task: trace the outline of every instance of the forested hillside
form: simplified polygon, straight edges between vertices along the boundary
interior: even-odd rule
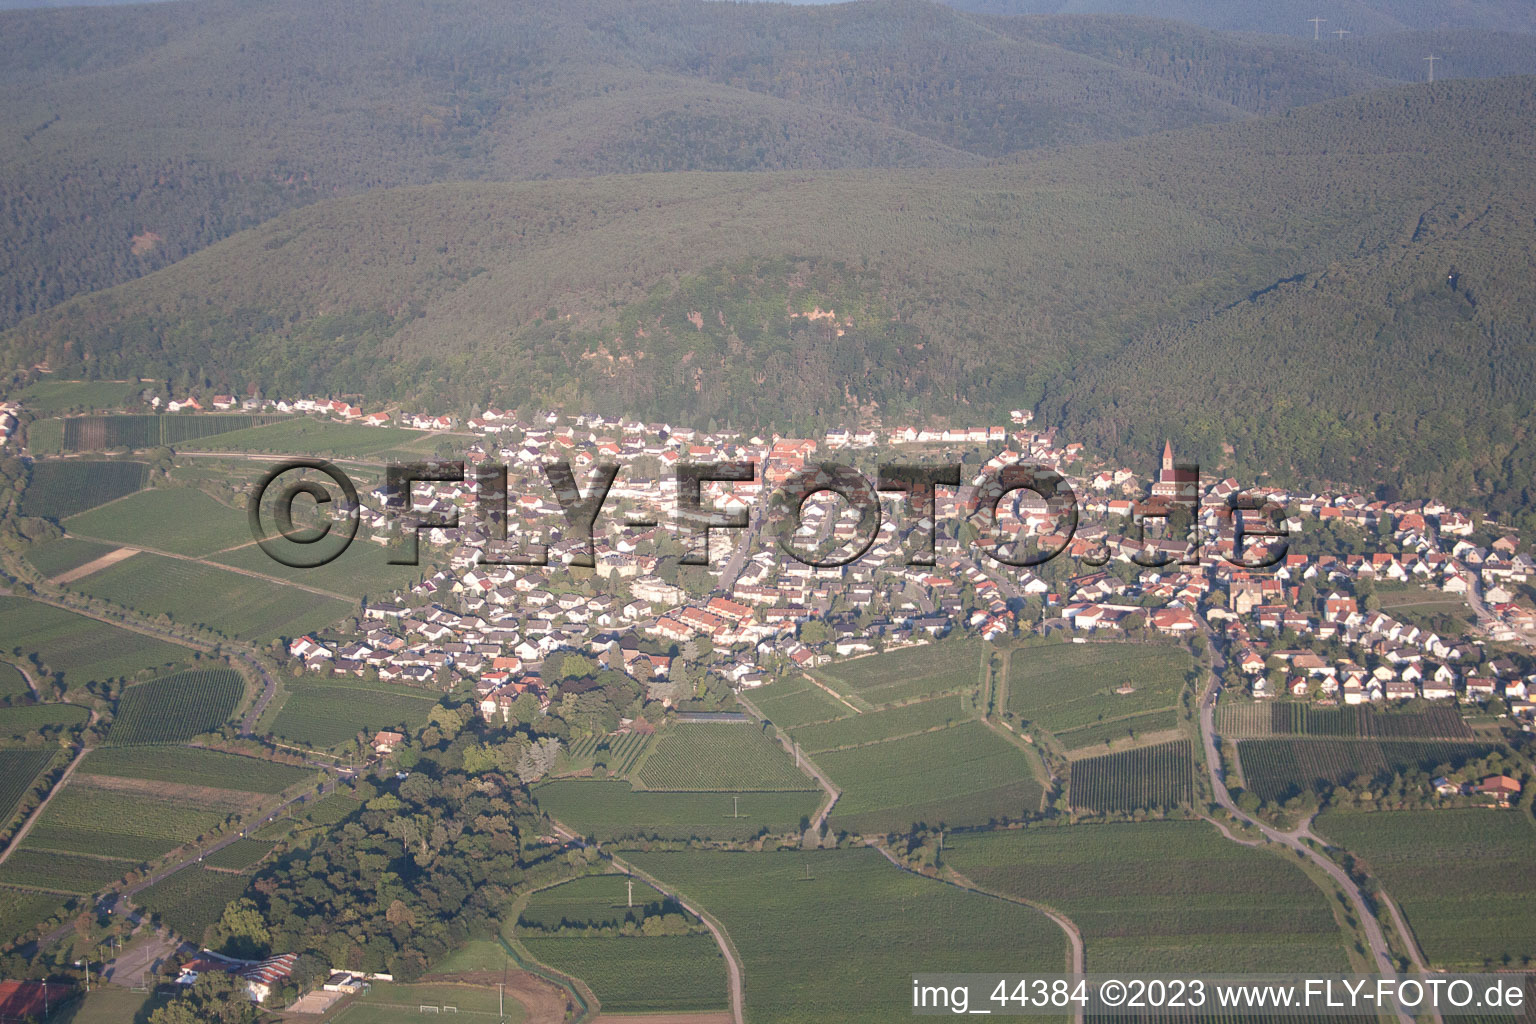
[[[289,209],[370,188],[466,180],[512,180],[680,170],[813,170],[886,167],[966,167],[1029,150],[1240,119],[1420,77],[1424,68],[1415,47],[1327,46],[1232,36],[1145,19],[989,18],[915,0],[883,0],[815,7],[677,0],[485,3],[480,0],[380,0],[363,7],[336,0],[183,0],[174,4],[0,12],[0,297],[0,328],[80,293],[136,278]],[[1533,53],[1496,37],[1468,41],[1442,65],[1443,76],[1536,71]]]
[[[1536,80],[1515,78],[1400,87],[1268,118],[1030,156],[1006,165],[969,169],[615,177],[538,183],[449,185],[374,192],[289,213],[142,280],[35,317],[0,339],[11,365],[45,360],[60,372],[150,376],[288,394],[345,391],[442,407],[564,402],[606,412],[787,428],[866,415],[981,417],[1028,404],[1125,456],[1154,451],[1156,437],[1191,438],[1208,462],[1276,473],[1378,479],[1385,469],[1418,485],[1518,495],[1526,477],[1505,455],[1536,390],[1528,290],[1532,278]],[[1461,439],[1444,464],[1426,465],[1430,436]],[[836,318],[799,316],[820,307]]]

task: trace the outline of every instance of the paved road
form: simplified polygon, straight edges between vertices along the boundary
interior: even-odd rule
[[[1220,672],[1225,663],[1220,651],[1211,645],[1212,670],[1201,698],[1200,727],[1208,770],[1215,799],[1230,815],[1256,829],[1267,839],[1297,852],[1333,878],[1348,896],[1361,923],[1378,969],[1383,975],[1396,975],[1398,971],[1379,922],[1369,909],[1359,888],[1341,867],[1303,842],[1306,832],[1281,832],[1251,817],[1237,807],[1225,786],[1214,726],[1214,712],[1219,692]],[[1413,1024],[1413,1017],[1399,1009],[1397,1015],[1402,1024]]]

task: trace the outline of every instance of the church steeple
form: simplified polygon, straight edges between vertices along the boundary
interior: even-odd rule
[[[1165,471],[1170,471],[1174,469],[1174,457],[1171,445],[1171,440],[1165,440],[1165,446],[1162,456],[1162,469]]]

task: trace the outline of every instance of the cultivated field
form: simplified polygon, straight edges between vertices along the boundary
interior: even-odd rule
[[[240,897],[250,884],[250,876],[190,866],[175,873],[158,883],[143,890],[136,898],[137,903],[182,937],[194,942],[200,941],[207,928],[219,920],[227,903]]]
[[[26,558],[44,577],[49,579],[84,565],[113,551],[114,546],[72,537],[63,537],[38,545],[29,546],[26,550]]]
[[[814,724],[794,729],[791,734],[805,752],[815,753],[876,742],[943,728],[968,720],[973,717],[962,704],[962,698],[951,695],[877,711],[848,716],[831,722]]]
[[[1403,912],[1424,953],[1433,966],[1454,969],[1479,969],[1531,962],[1536,945],[1536,827],[1525,812],[1472,809],[1363,813],[1326,812],[1317,819],[1314,831],[1359,856]]]
[[[292,569],[270,558],[260,547],[252,544],[219,554],[212,561],[310,587],[351,596],[361,600],[367,596],[377,600],[384,596],[413,586],[421,579],[424,570],[432,571],[424,554],[422,566],[401,566],[388,564],[388,552],[377,545],[358,540],[337,559],[320,567],[309,569]]]
[[[0,701],[16,698],[27,698],[31,692],[21,671],[12,664],[0,662]]]
[[[280,764],[256,758],[191,747],[163,746],[100,747],[88,755],[76,770],[82,774],[131,778],[267,794],[276,794],[301,781],[314,778],[315,772],[311,769]]]
[[[352,603],[198,563],[151,554],[141,554],[72,583],[72,589],[135,609],[150,617],[165,615],[177,623],[202,626],[231,638],[259,641],[296,636],[329,625],[356,609]]]
[[[128,461],[69,461],[37,462],[33,467],[21,506],[21,515],[62,519],[125,496],[143,488],[148,480],[148,466],[144,463]]]
[[[600,760],[612,775],[625,776],[632,771],[649,744],[649,736],[634,732],[613,736],[589,736],[575,741],[567,747],[562,747],[561,759],[557,766],[556,773],[573,773],[591,770]]]
[[[22,741],[30,734],[42,730],[50,734],[67,731],[88,721],[89,713],[86,708],[70,704],[47,703],[43,704],[0,707],[0,741]]]
[[[23,849],[45,849],[122,858],[136,862],[151,859],[216,828],[232,814],[248,809],[253,802],[248,795],[229,791],[199,791],[194,793],[169,787],[148,790],[140,788],[121,789],[97,779],[76,775],[57,793],[23,843]]]
[[[639,784],[650,790],[727,791],[785,791],[817,789],[815,782],[795,767],[793,759],[755,723],[692,722],[673,725],[654,739],[650,750],[641,763],[635,778]]]
[[[60,893],[81,895],[93,893],[117,881],[136,865],[128,861],[86,856],[72,856],[50,851],[35,850],[25,845],[12,853],[0,868],[0,884],[33,888]]]
[[[1142,971],[1147,972],[1335,971],[1349,968],[1342,937],[1326,896],[1294,863],[1265,851],[1229,842],[1205,822],[1169,821],[1037,828],[953,837],[945,846],[945,862],[981,886],[1041,902],[1066,914],[1083,932],[1088,972]]]
[[[652,912],[684,913],[644,881],[634,880],[634,909],[630,909],[626,875],[589,876],[534,894],[521,915],[517,932],[518,940],[542,963],[587,982],[606,1012],[635,1013],[687,1012],[723,1009],[728,1005],[725,963],[713,938],[706,933],[675,936],[595,936],[576,933],[545,935],[538,930],[560,927],[615,927],[629,920],[638,922],[648,904]]]
[[[1291,736],[1348,738],[1471,740],[1474,734],[1456,709],[1437,707],[1418,713],[1383,713],[1370,706],[1319,707],[1288,701],[1268,702],[1224,703],[1219,707],[1218,732],[1231,739],[1252,739]]]
[[[1428,741],[1327,740],[1323,739],[1241,740],[1236,746],[1245,786],[1264,800],[1286,800],[1307,788],[1318,789],[1348,783],[1360,777],[1374,780],[1408,768],[1434,773],[1441,765],[1453,768],[1472,759],[1486,756],[1492,748],[1482,744]]]
[[[38,416],[51,415],[73,411],[109,410],[119,408],[135,397],[144,386],[134,381],[98,381],[42,379],[19,391],[17,397],[31,411]]]
[[[1142,809],[1170,808],[1189,803],[1193,800],[1193,760],[1189,740],[1172,742],[1084,759],[1072,763],[1069,778],[1069,796],[1072,809],[1099,812],[1126,812]]]
[[[768,719],[781,729],[794,729],[809,723],[832,720],[851,713],[850,708],[828,694],[814,683],[802,677],[791,677],[748,692],[747,697]]]
[[[21,935],[63,909],[64,900],[56,895],[0,886],[0,949],[4,947]]]
[[[438,701],[440,695],[424,690],[415,690],[383,683],[366,683],[360,680],[334,681],[296,680],[288,683],[289,693],[271,727],[272,734],[287,741],[317,748],[331,747],[352,740],[359,731],[370,731],[402,725],[409,731],[425,723],[429,711]]]
[[[1067,748],[1085,747],[1127,734],[1128,729],[1143,733],[1167,729],[1176,724],[1172,712],[1195,664],[1193,657],[1181,647],[1165,644],[1126,643],[1055,644],[1017,649],[1010,653],[1007,666],[1008,710],[1024,721],[1052,731]]]
[[[157,415],[153,414],[131,415],[119,414],[65,418],[62,422],[62,448],[67,451],[87,451],[122,448],[142,449],[163,446],[186,446],[191,442],[234,431],[243,431],[259,424],[272,421],[275,417],[234,414],[181,415],[177,414]]]
[[[17,597],[0,596],[0,620],[5,622],[7,635],[18,638],[11,643],[22,646],[24,653],[36,652],[50,670],[62,673],[68,686],[128,677],[143,669],[171,665],[185,660],[188,652],[183,648],[63,610]]]
[[[108,742],[114,745],[161,744],[183,742],[201,734],[218,730],[233,714],[246,685],[238,672],[228,669],[186,671],[127,687],[120,698]]]
[[[246,511],[222,504],[194,487],[160,487],[133,495],[106,508],[98,508],[70,518],[64,525],[69,534],[191,556],[203,556],[252,541]]]
[[[0,827],[8,823],[18,804],[31,788],[36,779],[60,756],[56,749],[21,748],[17,749],[0,749]]]
[[[998,819],[1015,818],[1039,810],[1043,794],[1028,755],[978,721],[944,730],[816,756],[816,762],[843,792],[829,819],[832,829],[861,833],[879,833],[906,829],[915,822],[952,825],[979,824]]]
[[[756,792],[746,793],[660,792],[633,790],[628,782],[617,780],[580,780],[551,781],[534,788],[534,796],[541,809],[581,834],[608,840],[629,837],[743,839],[765,832],[776,835],[797,832],[802,817],[813,817],[822,799],[820,792]]]
[[[743,959],[747,1018],[756,1024],[887,1023],[910,1015],[910,977],[913,972],[1060,972],[1067,967],[1066,937],[1047,917],[1029,908],[975,894],[899,870],[872,849],[802,853],[736,853],[701,851],[638,853],[625,856],[720,920]]]
[[[251,839],[239,839],[205,857],[202,862],[206,867],[238,871],[245,871],[254,866],[269,854],[274,847],[274,843]]]
[[[821,667],[814,674],[833,689],[861,706],[878,706],[943,693],[956,693],[978,684],[985,643],[979,640],[952,640],[918,646]]]

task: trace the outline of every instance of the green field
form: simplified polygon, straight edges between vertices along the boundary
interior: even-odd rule
[[[1096,812],[1126,812],[1142,809],[1171,808],[1190,803],[1193,798],[1193,762],[1190,741],[1180,740],[1080,760],[1072,763],[1070,770],[1070,802],[1072,809]]]
[[[62,911],[64,907],[64,901],[56,895],[0,886],[0,949],[43,921]]]
[[[128,461],[96,461],[68,460],[39,462],[33,466],[21,506],[21,515],[62,519],[133,493],[147,485],[149,467],[144,463]]]
[[[184,648],[47,605],[17,597],[0,596],[0,619],[6,623],[7,643],[21,648],[24,653],[36,652],[49,669],[63,674],[67,686],[79,686],[89,682],[129,677],[141,670],[171,665],[185,660],[189,652]]]
[[[606,1012],[641,1013],[721,1010],[727,1006],[725,963],[711,935],[699,933],[669,936],[622,936],[614,934],[544,933],[550,929],[616,928],[627,921],[636,926],[648,914],[674,913],[698,921],[645,882],[636,879],[631,907],[627,876],[612,874],[585,877],[533,894],[519,918],[517,939],[542,963],[587,982]]]
[[[26,699],[30,696],[31,691],[20,669],[10,663],[0,662],[0,701],[18,698]]]
[[[0,740],[17,741],[25,739],[27,735],[38,730],[61,732],[83,724],[88,720],[89,713],[86,708],[70,704],[46,703],[44,704],[0,707]]]
[[[850,708],[828,694],[813,682],[803,677],[791,677],[748,692],[747,697],[777,728],[792,730],[808,723],[828,721],[850,714]]]
[[[616,735],[591,735],[576,740],[561,748],[561,758],[557,761],[556,774],[565,774],[589,771],[600,762],[605,765],[610,773],[617,776],[626,776],[631,772],[649,745],[650,736],[636,732],[629,732]]]
[[[945,846],[944,862],[983,887],[1044,903],[1068,916],[1082,930],[1088,972],[1216,973],[1348,970],[1344,941],[1325,894],[1291,860],[1225,840],[1212,825],[1202,822],[1165,821],[1038,828],[953,837]]]
[[[108,381],[58,380],[45,378],[35,382],[17,393],[17,399],[37,416],[52,415],[71,411],[110,410],[119,408],[135,398],[144,385],[134,381]]]
[[[69,534],[191,556],[204,556],[252,541],[246,510],[222,504],[194,487],[162,487],[141,492],[105,508],[95,509],[70,518],[63,524]]]
[[[135,899],[138,904],[184,938],[194,942],[200,941],[207,928],[219,920],[226,905],[243,894],[250,883],[250,876],[190,866],[141,891]]]
[[[52,418],[35,420],[26,426],[25,431],[26,446],[34,456],[58,455],[64,452],[64,424],[62,419]]]
[[[187,671],[127,687],[120,698],[108,741],[114,745],[159,744],[183,742],[201,734],[218,730],[233,714],[244,692],[245,683],[239,673],[229,669]],[[128,755],[120,755],[125,759],[114,763],[127,763]]]
[[[1364,813],[1326,812],[1318,818],[1313,830],[1359,857],[1400,908],[1431,966],[1455,969],[1478,969],[1530,962],[1536,943],[1536,827],[1525,812],[1469,809]]]
[[[86,777],[74,776],[52,799],[23,844],[23,849],[43,849],[116,857],[136,862],[152,859],[219,827],[231,815],[249,808],[252,800],[236,792],[220,798],[204,793],[194,796],[173,789],[158,793],[127,791],[103,787]]]
[[[817,789],[815,782],[796,767],[792,758],[755,723],[692,722],[675,724],[654,739],[635,776],[637,783],[651,790],[720,791],[788,791]]]
[[[264,452],[342,457],[363,457],[380,454],[391,449],[407,445],[426,436],[424,432],[391,427],[371,427],[358,424],[327,421],[303,416],[298,416],[270,425],[235,431],[198,443],[199,450]]]
[[[541,809],[581,834],[608,840],[627,837],[746,839],[761,833],[786,834],[798,831],[800,819],[814,815],[822,799],[820,792],[761,792],[743,793],[659,792],[635,790],[625,781],[575,779],[546,782],[532,791]]]
[[[792,730],[792,735],[804,751],[812,754],[915,734],[960,723],[974,717],[963,705],[960,697],[947,696],[862,714],[852,714],[834,721],[809,725]]]
[[[13,852],[0,868],[0,884],[29,887],[62,893],[83,895],[93,893],[117,881],[136,865],[128,861],[86,856],[73,856],[51,851],[34,850],[25,845]]]
[[[437,1020],[468,1015],[498,1020],[498,991],[496,987],[441,983],[406,984],[379,982],[371,985],[369,989],[334,1019],[343,1024],[418,1024],[427,1019]],[[515,999],[508,997],[504,1001],[507,1024],[521,1024],[525,1010]],[[438,1007],[453,1007],[456,1012],[423,1015],[418,1008],[423,1005]]]
[[[366,597],[379,598],[397,591],[405,590],[419,582],[427,566],[401,566],[388,564],[388,552],[376,544],[362,542],[359,538],[339,557],[323,566],[309,569],[290,568],[272,559],[259,547],[253,544],[217,555],[212,561],[305,586],[351,596],[361,600]]]
[[[1039,811],[1043,792],[1028,755],[978,721],[948,729],[863,747],[817,755],[816,762],[843,792],[830,817],[831,828],[857,833],[879,833],[906,829],[915,822],[952,825],[977,824],[1004,818],[1015,819]]]
[[[75,590],[137,610],[150,617],[164,615],[177,624],[200,625],[231,638],[259,641],[296,636],[329,625],[355,610],[354,603],[190,561],[145,553],[141,553],[72,584]]]
[[[943,693],[955,693],[977,685],[986,644],[978,640],[949,640],[860,658],[818,668],[814,674],[825,683],[857,704],[877,706]]]
[[[239,871],[245,871],[254,866],[270,853],[274,847],[274,843],[251,839],[238,839],[204,858],[202,863],[209,868],[218,868]]]
[[[131,778],[267,794],[276,794],[298,783],[315,777],[315,770],[276,763],[256,758],[191,747],[162,746],[101,747],[91,752],[76,770],[82,774]]]
[[[53,763],[59,752],[54,749],[21,748],[17,749],[0,749],[0,826],[7,824],[20,802],[40,775]]]
[[[1233,739],[1250,739],[1295,736],[1344,738],[1471,740],[1475,736],[1456,708],[1435,707],[1422,712],[1382,712],[1369,705],[1321,707],[1290,701],[1223,703],[1218,710],[1218,733]]]
[[[430,709],[439,701],[439,695],[428,691],[357,680],[345,681],[316,681],[307,679],[287,682],[288,696],[272,723],[271,734],[284,740],[317,748],[327,748],[350,741],[360,732],[403,726],[408,733],[425,723]]]
[[[1433,773],[1442,766],[1454,768],[1467,761],[1487,755],[1493,749],[1485,744],[1406,740],[1400,741],[1344,739],[1270,739],[1238,741],[1236,748],[1245,786],[1264,800],[1283,801],[1308,788],[1318,791],[1359,778],[1375,779],[1388,778],[1395,772],[1411,769]]]
[[[63,537],[38,545],[29,546],[26,550],[26,558],[42,576],[49,579],[88,563],[114,550],[114,546],[70,537]]]
[[[802,853],[656,852],[625,855],[636,867],[653,875],[721,922],[743,960],[747,1018],[757,1024],[805,1024],[836,1021],[840,1024],[885,1023],[910,1016],[910,976],[915,972],[1061,972],[1068,966],[1066,938],[1056,925],[1033,909],[975,894],[897,869],[873,849]]]
[[[181,446],[217,435],[249,429],[256,425],[270,422],[276,417],[239,414],[123,414],[68,417],[62,420],[62,448],[67,451],[89,451],[124,448],[140,449],[164,446]]]
[[[1196,667],[1193,657],[1183,648],[1166,644],[1112,643],[1056,644],[1017,649],[1010,653],[1007,666],[1008,710],[1020,720],[1052,731],[1067,748],[1082,748],[1122,735],[1131,727],[1142,733],[1173,727],[1174,718],[1167,710],[1176,707],[1188,673]],[[1131,692],[1116,692],[1128,686]]]

